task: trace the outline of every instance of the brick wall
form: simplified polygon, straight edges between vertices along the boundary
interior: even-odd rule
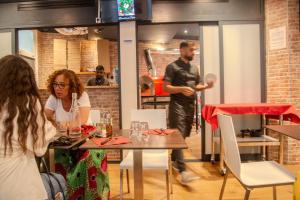
[[[92,109],[99,109],[108,111],[112,114],[113,122],[113,127],[118,128],[119,128],[119,88],[111,88],[95,89],[87,88],[84,90],[88,93],[90,100]],[[111,150],[109,151],[108,152],[108,156],[109,160],[118,160],[120,159],[120,155],[119,151]],[[40,89],[40,93],[42,100],[42,101],[44,105],[46,101],[49,96],[49,92],[48,91],[44,89]]]
[[[96,65],[97,67],[98,61],[97,44],[98,43],[94,40],[84,40],[82,41],[81,42],[81,67],[83,68],[83,72],[84,71],[95,68]]]
[[[86,40],[86,36],[65,36],[61,34],[55,33],[50,33],[38,32],[38,61],[39,69],[38,73],[39,77],[38,83],[41,88],[45,88],[46,81],[50,74],[55,70],[53,66],[53,43],[54,39],[64,39],[70,41],[80,41],[81,61],[81,67],[86,69],[95,67],[97,64],[97,48],[96,41]],[[139,42],[138,46],[139,70],[139,74],[142,75],[147,74],[147,70],[143,50],[148,48],[152,49],[161,48],[167,49],[172,48],[179,48],[179,43],[183,40],[173,40],[169,43],[165,44],[154,43],[150,42]],[[163,75],[165,71],[166,66],[170,63],[179,58],[179,54],[170,53],[162,51],[152,51],[152,56],[155,67],[156,66],[158,75]],[[114,41],[110,41],[110,60],[112,68],[119,65],[119,57],[118,42]],[[198,66],[200,65],[200,55],[196,54],[194,59],[192,63]],[[79,75],[84,83],[91,77],[94,75]],[[199,44],[200,43],[196,42],[197,47],[199,48]],[[71,59],[72,57],[67,58]]]
[[[47,79],[51,73],[52,73],[59,68],[55,67],[53,62],[54,56],[53,58],[54,53],[53,48],[54,39],[62,39],[73,42],[80,42],[80,67],[85,69],[90,68],[94,68],[97,64],[98,60],[96,40],[87,40],[87,36],[66,36],[61,34],[55,33],[47,33],[38,31],[37,37],[38,57],[38,83],[40,88],[45,88]],[[110,41],[110,58],[111,66],[114,67],[118,65],[119,56],[118,47],[118,43],[115,41]],[[68,57],[69,63],[78,63],[78,56],[70,56]],[[90,78],[95,76],[93,75],[80,75],[80,76],[84,83]],[[75,49],[70,49],[70,52],[78,52],[78,45],[70,45],[67,47]],[[77,70],[72,69],[75,71],[79,71],[79,69]],[[69,59],[75,59],[73,60]]]
[[[178,49],[179,45],[182,40],[172,40],[170,43],[164,44],[148,42],[144,42],[140,41],[138,45],[138,49],[139,69],[139,74],[142,75],[148,74],[147,68],[144,57],[144,49],[148,48],[152,50],[151,54],[155,68],[156,67],[158,76],[162,76],[164,75],[166,66],[172,62],[178,59],[180,55],[178,54],[171,53],[166,51],[154,51],[151,49]],[[196,54],[192,63],[199,67],[200,65],[200,55]],[[197,41],[193,41],[196,43],[196,47],[199,48],[199,42]]]
[[[112,41],[111,40],[109,49],[110,51],[110,55],[111,67],[113,68],[117,66],[119,66],[119,51],[118,42],[114,41]]]
[[[52,73],[56,70],[54,66],[53,62],[54,56],[53,58],[54,53],[53,48],[54,39],[66,39],[70,41],[76,41],[85,39],[85,37],[83,36],[65,36],[61,34],[55,33],[46,33],[37,31],[37,39],[38,57],[37,62],[38,60],[38,81],[39,87],[40,87],[44,88],[46,84],[46,81],[51,73]]]
[[[296,106],[300,114],[300,44],[299,21],[299,0],[265,0],[265,14],[266,18],[265,22],[266,28],[266,54],[267,86],[267,102],[290,103]],[[269,47],[270,43],[269,38],[269,30],[275,28],[285,26],[287,31],[287,48],[276,50],[271,50]],[[300,143],[290,138],[286,138],[284,142],[284,162],[289,164],[296,163],[300,163]],[[269,155],[271,159],[277,159],[278,152],[278,148],[274,147],[269,149]],[[278,135],[274,133],[269,133],[274,136]]]

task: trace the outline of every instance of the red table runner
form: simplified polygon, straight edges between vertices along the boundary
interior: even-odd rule
[[[293,105],[289,104],[283,104],[261,103],[257,103],[255,104],[221,104],[209,105],[205,105],[202,110],[202,116],[207,123],[211,124],[211,125],[214,130],[218,128],[218,124],[217,117],[218,114],[246,114],[250,115],[252,114],[257,115],[261,115],[265,114],[268,117],[272,117],[276,116],[283,115],[284,120],[287,120],[298,124],[300,123],[300,119],[297,112],[295,107]]]

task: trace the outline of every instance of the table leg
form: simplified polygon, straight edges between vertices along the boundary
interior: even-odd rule
[[[134,182],[134,199],[137,200],[143,200],[143,169],[142,162],[143,164],[142,157],[142,150],[133,150],[133,160]]]
[[[211,129],[211,134],[212,132],[211,137],[211,163],[214,164],[215,162],[215,146],[214,137],[215,133],[213,129]]]
[[[262,126],[263,131],[263,135],[266,135],[266,126],[265,128],[266,124],[266,116],[264,115],[262,115],[262,124],[263,128]],[[266,160],[266,146],[264,146],[266,145],[262,146],[262,159],[265,160]]]
[[[284,145],[283,147],[284,139],[284,135],[280,134],[280,140],[279,138],[280,143],[279,154],[279,163],[282,164],[283,164],[283,159]],[[279,125],[283,125],[283,115],[280,115],[279,124]]]

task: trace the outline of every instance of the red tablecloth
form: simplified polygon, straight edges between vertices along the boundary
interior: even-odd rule
[[[280,116],[278,115],[283,115],[284,120],[287,120],[296,123],[300,124],[300,119],[295,107],[293,105],[289,104],[280,104],[262,103],[258,103],[256,104],[221,104],[209,105],[205,105],[202,110],[202,116],[205,120],[207,122],[211,125],[213,129],[217,129],[218,127],[217,115],[220,114],[245,114],[252,115],[250,114],[260,115],[264,114],[269,117]]]

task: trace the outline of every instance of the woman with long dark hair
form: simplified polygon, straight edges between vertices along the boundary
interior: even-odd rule
[[[57,132],[50,122],[45,119],[44,112],[35,79],[34,72],[27,62],[17,56],[9,55],[0,59],[0,199],[11,200],[9,199],[35,200],[48,199],[36,162],[35,156],[42,156],[46,151],[49,142]]]

